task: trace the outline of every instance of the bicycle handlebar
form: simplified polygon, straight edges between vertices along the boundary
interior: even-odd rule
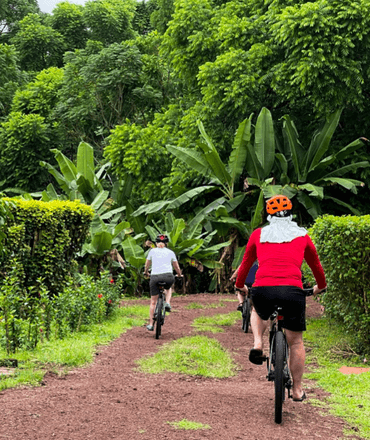
[[[312,288],[305,288],[307,289],[303,289],[306,294],[306,296],[312,296],[313,294],[314,289]],[[320,294],[326,292],[326,288],[324,289],[323,290],[318,293]]]

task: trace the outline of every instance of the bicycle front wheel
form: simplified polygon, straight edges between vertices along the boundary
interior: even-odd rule
[[[163,321],[162,317],[163,311],[163,298],[159,298],[157,302],[156,309],[156,314],[157,316],[156,321],[156,325],[155,338],[158,339],[161,334],[161,329]]]
[[[286,353],[286,346],[283,332],[279,331],[275,334],[275,374],[274,384],[275,382],[275,423],[281,424],[282,420],[282,408],[285,395],[284,368],[285,359]]]
[[[242,329],[245,333],[249,333],[248,332],[250,321],[251,309],[250,300],[251,299],[247,298],[243,301],[242,316]]]

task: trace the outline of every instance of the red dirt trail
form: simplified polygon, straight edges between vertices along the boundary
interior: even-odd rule
[[[252,346],[252,335],[243,333],[241,329],[241,321],[221,333],[207,335],[217,339],[229,350],[240,369],[235,377],[224,379],[214,379],[185,376],[171,373],[152,375],[139,372],[134,361],[146,355],[155,353],[165,343],[196,333],[191,324],[197,316],[227,313],[236,309],[236,301],[226,301],[222,308],[196,309],[185,309],[186,305],[192,302],[207,304],[218,302],[222,299],[235,299],[230,295],[199,294],[172,298],[173,312],[167,317],[161,339],[157,340],[144,327],[133,328],[106,347],[100,348],[94,363],[84,368],[77,369],[64,376],[48,373],[44,379],[42,387],[11,389],[0,392],[0,440],[106,440],[110,439],[131,440],[187,440],[210,439],[214,440],[309,439],[344,439],[343,429],[348,427],[345,422],[328,414],[321,408],[310,404],[310,398],[320,399],[327,394],[306,380],[305,387],[308,399],[302,403],[287,401],[284,405],[283,422],[280,426],[274,423],[273,385],[266,380],[266,367],[253,365],[248,360],[247,354]],[[212,428],[202,430],[180,430],[168,424],[183,419],[199,422]],[[318,316],[321,308],[309,298],[307,316]],[[148,305],[149,300],[139,301]]]

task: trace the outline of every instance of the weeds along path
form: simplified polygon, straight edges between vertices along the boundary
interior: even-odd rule
[[[305,386],[309,401],[299,403],[289,401],[284,404],[283,425],[276,425],[273,420],[274,407],[273,394],[273,385],[265,379],[265,365],[257,366],[249,363],[247,354],[252,345],[252,335],[243,333],[240,322],[220,333],[206,335],[217,339],[229,350],[239,367],[237,375],[227,379],[214,379],[185,376],[171,373],[152,375],[142,373],[137,370],[136,360],[156,352],[165,343],[196,333],[191,324],[194,319],[202,315],[210,315],[235,311],[237,303],[232,296],[200,294],[172,299],[173,311],[166,321],[161,339],[157,341],[144,327],[132,329],[99,351],[93,364],[60,377],[49,373],[40,387],[5,390],[0,393],[0,439],[23,440],[85,440],[89,439],[98,440],[118,439],[125,440],[146,440],[167,439],[171,440],[212,439],[232,440],[289,439],[344,439],[343,430],[346,426],[343,421],[323,413],[323,410],[310,404],[309,398],[320,398],[321,390]],[[177,429],[166,422],[177,422],[183,419],[209,425],[211,429],[187,431]],[[222,308],[187,309],[186,305],[193,302],[205,304],[219,303],[220,299],[227,299]],[[317,313],[317,308],[310,302],[307,314]]]

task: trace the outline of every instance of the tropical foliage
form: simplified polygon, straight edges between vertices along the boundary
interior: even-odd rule
[[[44,202],[79,200],[93,209],[93,219],[86,227],[86,240],[74,255],[78,268],[97,277],[107,267],[114,277],[123,276],[126,290],[138,294],[148,287],[142,277],[147,242],[158,232],[167,232],[186,275],[185,288],[191,291],[210,288],[227,289],[232,262],[237,261],[251,232],[264,222],[264,199],[281,192],[294,199],[294,214],[307,226],[320,214],[367,213],[370,172],[368,160],[369,102],[369,2],[362,0],[343,1],[333,0],[257,0],[151,0],[144,2],[129,0],[88,0],[83,6],[61,1],[50,14],[40,13],[35,0],[3,0],[0,6],[0,189],[8,195],[20,194],[24,200],[40,199]],[[0,225],[10,218],[1,203]],[[22,230],[13,230],[14,237],[21,238]]]

